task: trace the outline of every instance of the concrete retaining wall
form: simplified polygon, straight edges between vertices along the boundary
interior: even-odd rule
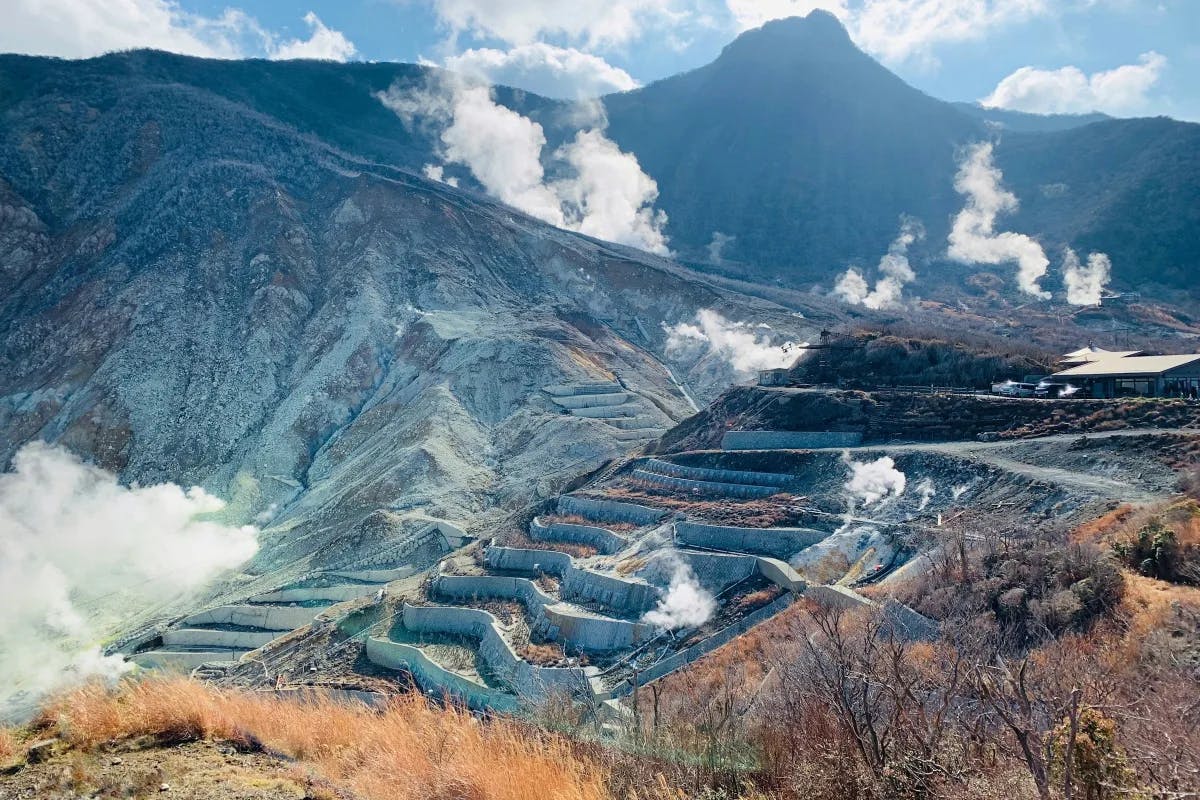
[[[409,577],[422,570],[422,567],[409,566],[395,569],[373,569],[328,571],[323,574],[345,579],[367,583],[381,584]],[[377,587],[370,587],[377,590]]]
[[[128,660],[144,669],[154,669],[177,672],[189,673],[197,667],[206,663],[224,661],[237,661],[250,650],[218,650],[196,651],[153,650],[131,655]]]
[[[727,588],[748,578],[757,571],[757,557],[745,555],[714,553],[696,551],[678,550],[678,555],[691,566],[701,586],[715,595]]]
[[[281,636],[280,632],[264,631],[248,631],[190,628],[166,630],[162,636],[164,645],[168,648],[207,648],[252,650],[258,648]]]
[[[800,593],[806,591],[807,583],[794,568],[784,562],[773,558],[763,557],[757,557],[756,562],[758,573],[773,584],[792,592]]]
[[[805,595],[821,605],[831,607],[838,607],[846,609],[875,607],[875,602],[845,586],[825,584],[808,587]]]
[[[561,577],[572,569],[572,558],[567,554],[555,551],[505,547],[491,545],[484,549],[484,562],[490,569],[528,572],[542,572]]]
[[[543,388],[546,393],[556,397],[602,393],[621,392],[623,388],[619,383],[611,381],[596,381],[594,382],[584,382],[572,384],[561,384],[547,386]]]
[[[553,402],[563,408],[574,409],[623,405],[632,397],[627,393],[621,392],[613,393],[599,393],[559,396],[553,397]]]
[[[670,512],[630,503],[581,497],[573,495],[564,495],[559,498],[557,506],[559,513],[566,515],[574,514],[597,522],[627,522],[639,525],[657,524],[667,516]]]
[[[513,712],[519,709],[521,703],[515,696],[472,681],[446,669],[432,660],[419,648],[377,637],[367,639],[366,652],[368,660],[375,664],[389,669],[408,671],[422,691],[434,697],[448,697],[475,710],[493,710]]]
[[[760,498],[770,496],[782,491],[776,487],[721,483],[673,477],[635,468],[630,475],[636,479],[658,486],[684,492],[747,498]]]
[[[476,609],[441,606],[413,606],[405,604],[402,616],[404,627],[415,632],[441,633],[471,637],[479,641],[479,652],[492,674],[522,698],[535,699],[557,691],[591,691],[587,673],[580,667],[543,667],[530,664],[519,657],[503,636],[496,618],[488,612]]]
[[[636,406],[627,404],[618,406],[608,406],[581,408],[570,409],[571,415],[579,417],[597,419],[609,419],[635,416],[637,412]]]
[[[769,604],[753,612],[737,622],[689,648],[660,661],[648,668],[639,672],[637,676],[637,685],[642,686],[659,679],[695,661],[737,637],[755,625],[768,619],[788,607],[794,600],[793,594],[785,594]],[[616,686],[608,693],[609,697],[622,697],[627,695],[635,688],[631,680],[626,680]]]
[[[537,541],[564,542],[588,545],[605,554],[614,554],[628,546],[628,540],[616,533],[600,527],[562,523],[543,524],[536,517],[530,524],[529,531],[530,537]]]
[[[651,458],[642,463],[646,470],[673,477],[720,483],[783,487],[791,484],[797,477],[789,474],[751,471],[718,469],[680,465],[659,459]]]
[[[665,429],[659,428],[621,429],[619,428],[612,431],[610,435],[618,441],[631,441],[655,439],[661,436],[665,433]]]
[[[433,582],[433,590],[437,595],[459,599],[490,599],[495,598],[512,600],[520,602],[533,614],[539,614],[543,608],[556,602],[553,598],[545,593],[532,581],[525,578],[501,576],[462,576],[440,575]]]
[[[577,599],[594,601],[620,615],[641,615],[656,605],[660,594],[658,589],[644,582],[572,567],[563,577],[559,590],[565,599]]]
[[[788,557],[826,538],[828,533],[808,528],[752,528],[712,525],[681,521],[674,523],[675,540],[686,545],[738,552],[761,554],[778,557]]]
[[[272,631],[289,631],[308,625],[323,608],[318,607],[246,605],[222,606],[194,614],[185,618],[182,624],[186,626],[207,625],[231,625],[245,627],[254,627]]]
[[[861,444],[863,436],[862,432],[837,432],[763,431],[730,431],[724,434],[721,445],[723,450],[764,450],[787,449],[806,449],[852,447]]]
[[[654,587],[642,581],[594,572],[575,566],[570,556],[559,552],[490,546],[484,550],[485,564],[493,569],[531,572],[538,570],[560,577],[560,593],[564,599],[577,599],[594,601],[620,615],[641,615],[655,606],[660,592]]]
[[[363,584],[349,584],[337,586],[283,589],[250,597],[250,603],[296,603],[321,601],[333,603],[346,601],[373,594],[379,590],[379,585]]]
[[[543,612],[557,639],[570,647],[590,652],[605,652],[630,648],[652,637],[656,632],[652,626],[611,618],[588,616],[566,611],[559,606],[546,606]]]

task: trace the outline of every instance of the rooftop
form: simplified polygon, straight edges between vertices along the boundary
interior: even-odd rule
[[[1056,373],[1051,377],[1087,377],[1155,375],[1200,361],[1200,354],[1167,355],[1159,356],[1123,356],[1119,354],[1113,354]]]
[[[1066,354],[1060,359],[1060,363],[1079,365],[1093,362],[1109,358],[1124,358],[1141,355],[1142,351],[1110,351],[1092,346],[1089,346]]]

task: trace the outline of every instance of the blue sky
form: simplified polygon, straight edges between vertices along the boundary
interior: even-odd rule
[[[538,91],[571,97],[639,85],[710,62],[737,33],[771,18],[823,8],[839,15],[857,43],[913,85],[937,97],[954,100],[984,100],[998,106],[1038,112],[1100,110],[1122,116],[1162,114],[1200,121],[1200,0],[569,0],[308,0],[299,4],[280,0],[126,0],[5,0],[10,23],[0,30],[0,50],[82,57],[113,49],[147,46],[218,57],[262,56],[415,61],[423,59]]]

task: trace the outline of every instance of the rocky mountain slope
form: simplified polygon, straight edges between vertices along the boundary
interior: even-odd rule
[[[921,218],[929,236],[913,248],[924,279],[954,287],[980,268],[946,262],[945,253],[951,218],[963,205],[953,186],[958,153],[971,142],[997,139],[996,162],[1023,208],[1005,224],[1039,239],[1056,261],[1062,245],[1103,250],[1112,257],[1116,285],[1154,293],[1154,285],[1187,290],[1186,272],[1200,264],[1200,125],[1165,119],[1099,120],[1089,124],[1043,118],[1036,125],[1023,115],[982,113],[924,95],[857,49],[834,16],[818,11],[806,17],[775,21],[740,36],[711,65],[605,99],[613,139],[635,153],[647,172],[658,180],[673,242],[684,254],[701,259],[717,231],[729,238],[721,257],[746,275],[792,285],[829,284],[848,261],[874,264],[894,237],[901,214]]]
[[[379,508],[419,509],[472,526],[513,511],[692,413],[691,403],[662,362],[666,324],[688,319],[704,307],[802,332],[806,324],[773,304],[721,289],[666,261],[554,229],[489,201],[341,151],[314,134],[216,91],[159,78],[86,73],[88,77],[55,89],[53,80],[24,92],[7,83],[0,132],[0,463],[34,437],[58,442],[120,473],[123,481],[197,483],[231,500],[228,517],[266,525],[265,566],[316,550]],[[621,404],[614,421],[569,411],[543,387],[614,380]],[[696,371],[692,388],[700,397],[710,390],[708,369]]]

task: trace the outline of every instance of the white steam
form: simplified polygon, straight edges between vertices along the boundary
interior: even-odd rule
[[[873,289],[860,271],[855,268],[848,269],[840,278],[834,290],[835,294],[850,304],[861,305],[874,310],[894,308],[901,304],[904,286],[914,281],[917,277],[907,258],[908,248],[916,241],[924,237],[924,229],[918,219],[904,217],[899,233],[889,246],[888,252],[881,259],[878,265],[878,278]]]
[[[588,127],[550,155],[551,160],[565,166],[566,177],[548,182],[542,162],[546,139],[542,125],[495,102],[491,86],[469,83],[457,76],[444,74],[420,91],[401,91],[395,87],[376,96],[408,124],[433,124],[440,134],[441,156],[446,163],[464,165],[492,197],[553,225],[664,255],[669,254],[665,233],[666,213],[653,207],[658,195],[657,183],[642,171],[634,154],[622,152],[604,133],[605,121],[592,105],[587,108]],[[426,165],[425,175],[443,180],[440,165]]]
[[[1049,299],[1050,294],[1041,288],[1040,282],[1047,272],[1049,262],[1040,244],[1029,236],[1011,232],[994,232],[997,215],[1014,212],[1019,206],[1015,195],[1003,188],[1001,171],[994,166],[992,159],[993,144],[985,141],[969,148],[955,179],[955,189],[966,198],[966,205],[955,218],[949,238],[948,257],[962,263],[996,265],[1013,262],[1018,263],[1018,284],[1022,292],[1043,299]]]
[[[723,263],[725,249],[736,240],[736,236],[723,233],[719,231],[714,231],[710,242],[706,247],[708,258],[710,262],[718,264]]]
[[[919,496],[919,500],[918,511],[923,511],[937,494],[935,485],[931,478],[927,476],[920,481],[915,488]]]
[[[774,345],[769,326],[740,322],[731,322],[714,309],[702,309],[695,314],[694,323],[682,322],[672,326],[662,325],[667,334],[666,353],[671,358],[698,358],[710,356],[726,363],[741,377],[749,376],[760,370],[789,367],[796,358],[797,345],[793,340]]]
[[[690,565],[668,551],[663,558],[670,563],[672,571],[667,591],[659,600],[655,608],[647,612],[641,620],[646,623],[667,630],[698,627],[706,623],[716,611],[716,602],[712,595],[700,585]]]
[[[844,490],[848,496],[852,506],[857,502],[864,506],[869,506],[890,496],[899,496],[906,490],[906,475],[896,468],[892,457],[884,456],[870,462],[859,462],[852,460],[847,452],[842,458],[851,472],[844,485]]]
[[[37,442],[24,446],[13,458],[13,471],[0,475],[0,586],[4,586],[5,602],[0,618],[0,717],[19,717],[44,693],[88,676],[115,676],[127,668],[121,657],[101,655],[102,641],[120,620],[188,595],[218,574],[247,560],[258,550],[255,527],[233,528],[197,517],[221,510],[224,502],[196,487],[186,490],[173,484],[125,488],[109,472],[84,463],[64,449]]]
[[[1089,255],[1086,265],[1081,264],[1080,259],[1072,248],[1065,249],[1064,264],[1064,281],[1067,291],[1068,303],[1079,306],[1092,306],[1099,305],[1111,275],[1111,261],[1105,253],[1094,252]]]

